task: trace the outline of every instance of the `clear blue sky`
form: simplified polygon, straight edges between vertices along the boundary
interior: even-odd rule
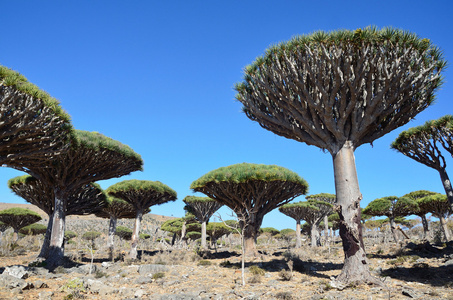
[[[442,49],[447,60],[453,62],[452,1],[180,1],[1,1],[0,64],[21,72],[32,82],[61,101],[61,105],[71,116],[75,129],[100,132],[133,148],[144,160],[144,170],[118,179],[99,182],[103,188],[125,179],[158,180],[177,190],[177,202],[152,207],[152,213],[180,217],[184,215],[182,198],[193,194],[189,187],[192,182],[213,169],[241,162],[275,164],[291,169],[307,180],[310,194],[335,192],[331,155],[314,147],[280,137],[264,129],[241,113],[241,104],[234,99],[233,85],[242,79],[242,70],[269,46],[299,34],[307,34],[317,30],[353,29],[374,25],[380,27],[391,26],[411,31],[431,40]],[[452,113],[453,75],[450,67],[445,73],[445,83],[438,95],[437,103],[417,116],[415,120],[369,145],[364,145],[356,150],[356,160],[364,207],[375,198],[392,195],[400,196],[411,191],[422,189],[444,192],[437,172],[389,149],[390,144],[402,130]],[[0,202],[26,203],[7,189],[7,179],[23,174],[9,168],[0,168]],[[265,217],[263,227],[295,228],[295,220],[275,211]],[[221,209],[222,216],[227,219],[228,210]],[[450,157],[447,163],[451,171],[453,163]]]

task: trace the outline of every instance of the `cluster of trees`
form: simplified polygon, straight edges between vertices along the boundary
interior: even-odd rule
[[[450,205],[447,196],[442,194],[423,190],[419,190],[407,194],[401,197],[389,196],[376,199],[369,203],[364,212],[372,216],[387,216],[391,232],[395,242],[399,242],[397,238],[395,220],[411,215],[418,215],[422,220],[423,230],[425,240],[429,229],[426,214],[430,213],[434,216],[439,219],[442,231],[446,241],[451,241],[451,234],[446,222],[446,220],[452,213]]]
[[[329,152],[333,160],[338,224],[345,254],[344,266],[337,280],[343,283],[357,283],[376,280],[370,275],[362,238],[360,202],[362,198],[359,187],[355,164],[354,151],[363,144],[370,143],[406,123],[433,103],[436,92],[442,84],[442,72],[446,65],[441,51],[427,39],[421,39],[417,35],[396,29],[369,27],[353,31],[343,30],[329,33],[321,31],[308,35],[298,36],[289,41],[271,47],[253,63],[245,68],[244,80],[235,86],[237,93],[236,99],[241,102],[246,116],[277,135],[318,147]],[[72,196],[85,186],[95,181],[125,175],[141,169],[143,163],[140,157],[128,147],[96,133],[83,132],[72,129],[69,120],[55,100],[32,85],[16,72],[0,67],[0,89],[2,120],[0,127],[0,163],[26,172],[49,187],[53,192],[50,244],[46,257],[57,264],[62,258],[62,244],[66,212]],[[237,214],[246,254],[256,253],[255,242],[264,214],[290,202],[296,197],[308,193],[308,184],[296,174],[282,167],[246,164],[239,164],[211,171],[191,184],[191,189],[231,208]],[[151,205],[174,200],[177,194],[161,186],[127,182],[107,189],[108,194],[130,203],[134,208],[137,228],[144,212]],[[430,130],[425,137],[418,133],[414,135],[417,139],[436,141],[425,147],[430,150],[435,143],[441,143],[451,154],[451,134],[430,126]],[[412,142],[411,134],[406,134],[404,141],[398,139],[394,148],[413,158],[422,160],[420,154],[412,155],[420,143]],[[313,211],[320,211],[322,204],[317,200],[299,206],[309,207]],[[292,213],[297,210],[289,207],[286,212],[297,221],[299,216]],[[319,225],[319,217],[307,217],[311,223]],[[451,185],[445,189],[452,204]],[[203,224],[206,216],[201,214],[195,217]],[[445,187],[449,184],[448,178],[441,174]],[[133,241],[139,233],[134,228]],[[433,152],[431,160],[440,155]],[[136,252],[133,246],[131,252],[132,258]],[[147,201],[150,193],[153,200]]]

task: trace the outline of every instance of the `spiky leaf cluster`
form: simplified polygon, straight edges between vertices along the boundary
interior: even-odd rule
[[[187,196],[182,200],[186,205],[185,210],[191,213],[196,217],[198,221],[203,223],[208,222],[211,217],[219,208],[223,206],[223,204],[218,202],[215,200],[208,197]]]
[[[427,39],[423,39],[412,33],[392,28],[377,29],[373,26],[353,31],[345,30],[330,32],[319,31],[309,35],[296,36],[291,40],[271,47],[244,70],[244,81],[235,85],[237,93],[236,99],[243,104],[243,110],[248,118],[259,123],[262,127],[284,137],[307,143],[335,153],[347,141],[351,141],[355,148],[365,143],[370,143],[396,128],[405,124],[434,101],[436,91],[442,83],[441,71],[445,68],[446,63],[440,50]]]
[[[431,213],[436,217],[438,218],[441,216],[445,218],[452,214],[451,207],[448,200],[446,195],[437,193],[436,194],[430,195],[422,198],[418,200],[418,204],[421,208],[421,209]]]
[[[213,199],[229,207],[242,219],[247,223],[250,219],[261,220],[266,213],[289,202],[298,196],[305,194],[308,189],[308,185],[305,180],[293,172],[285,168],[273,165],[264,165],[258,164],[242,163],[220,168],[212,171],[206,174],[191,184],[191,189],[197,192],[201,192]]]
[[[135,153],[127,146],[95,132],[91,132],[76,130],[74,135],[75,139],[71,148],[67,152],[53,160],[48,161],[42,168],[33,170],[37,177],[46,184],[52,187],[57,187],[61,190],[69,192],[91,182],[108,179],[125,175],[142,169],[143,162],[139,155]]]
[[[97,217],[106,218],[115,217],[113,218],[121,219],[123,218],[132,219],[136,217],[136,210],[133,205],[121,199],[110,196],[107,196],[107,205],[100,210],[97,211],[96,214]],[[150,209],[148,209],[143,213],[145,214],[150,212]]]
[[[448,151],[453,155],[453,146],[452,142],[453,136],[453,116],[447,115],[437,120],[425,122],[423,125],[411,128],[400,133],[396,140],[392,142],[391,147],[392,149],[396,150],[420,163],[437,170],[441,170],[446,168],[446,161],[442,153],[442,147]]]
[[[0,65],[0,165],[4,164],[27,172],[32,167],[39,167],[42,162],[65,150],[72,128],[69,117],[60,106],[58,101],[31,83],[21,74]]]
[[[427,196],[438,194],[436,193],[431,191],[423,190],[419,190],[418,191],[414,191],[403,195],[403,197],[409,198],[415,201],[417,204],[416,208],[412,213],[419,216],[423,216],[430,211],[425,210],[427,207],[419,205],[419,200]]]
[[[13,228],[16,233],[19,229],[39,221],[42,219],[39,214],[28,209],[15,207],[13,208],[7,209],[0,211],[0,221],[8,225]]]
[[[401,197],[399,198],[395,196],[386,196],[388,197],[379,198],[374,200],[368,204],[364,211],[367,214],[374,216],[385,216],[394,218],[404,216],[411,214],[418,209],[417,203],[413,200],[407,197]]]
[[[54,201],[55,197],[53,187],[46,184],[30,175],[24,175],[22,176],[14,177],[8,181],[9,188],[17,195],[21,197],[28,202],[38,207],[50,216],[53,213],[54,207]],[[79,189],[75,190],[69,195],[66,208],[66,215],[82,215],[95,214],[107,206],[106,195],[99,185],[95,183],[90,183],[80,187]]]
[[[116,235],[122,239],[127,240],[131,240],[133,231],[129,228],[124,226],[117,226],[116,228],[115,235]]]
[[[162,204],[171,201],[175,201],[177,197],[177,193],[172,189],[166,185],[158,181],[134,180],[125,180],[111,186],[105,191],[110,195],[114,197],[119,198],[129,203],[137,209],[144,210],[142,209],[147,209],[152,206]]]
[[[289,216],[297,221],[303,220],[307,222],[310,226],[315,225],[319,225],[323,218],[331,212],[333,208],[332,204],[328,202],[321,201],[315,200],[317,195],[314,195],[309,199],[309,196],[305,197],[309,200],[293,203],[289,203],[279,208],[279,211],[288,216]]]
[[[101,233],[97,231],[87,231],[89,232],[85,232],[82,236],[82,239],[88,240],[92,241],[101,236]]]
[[[19,230],[19,233],[26,235],[37,235],[46,233],[47,228],[48,227],[42,224],[34,223],[27,226],[23,227]]]
[[[210,240],[216,240],[227,234],[231,234],[233,230],[222,222],[210,222],[206,227],[206,231],[207,235],[212,239]]]

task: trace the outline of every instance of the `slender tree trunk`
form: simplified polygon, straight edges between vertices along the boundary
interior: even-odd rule
[[[117,217],[112,215],[111,217],[110,215],[109,227],[108,236],[108,240],[107,244],[109,251],[109,260],[114,261],[114,237],[117,225]]]
[[[328,215],[324,216],[324,225],[325,241],[325,245],[327,245],[329,241],[329,236],[328,232],[329,234],[328,220],[328,216],[326,216]]]
[[[131,241],[131,245],[130,258],[132,259],[136,259],[137,257],[137,249],[139,238],[139,234],[140,226],[143,215],[143,210],[141,209],[137,209],[134,227]]]
[[[421,219],[423,227],[423,240],[427,240],[428,239],[428,235],[429,229],[428,222],[426,218],[426,215],[424,214],[418,216],[421,218]]]
[[[451,235],[445,219],[443,216],[438,216],[442,230],[444,234],[444,236],[447,242],[449,242],[451,239]]]
[[[362,236],[361,215],[360,202],[362,198],[359,187],[355,163],[353,143],[346,142],[338,152],[332,155],[333,159],[337,205],[336,209],[340,218],[339,225],[345,258],[343,268],[341,273],[336,279],[339,283],[347,284],[367,282],[377,282],[377,280],[371,276],[368,265]]]
[[[54,212],[53,216],[51,236],[49,253],[47,259],[49,269],[53,269],[59,266],[63,265],[64,253],[64,249],[63,244],[64,240],[65,226],[66,197],[64,193],[58,189],[55,189],[54,196],[55,194],[54,205]]]
[[[301,239],[301,223],[299,218],[297,221],[296,219],[296,248],[300,248],[302,246]]]
[[[396,229],[395,226],[394,220],[393,216],[391,216],[389,217],[390,223],[390,229],[395,242],[396,243],[398,243],[398,240],[395,229]]]
[[[206,236],[206,221],[204,221],[203,223],[202,221],[201,228],[201,247],[204,251],[205,250],[207,249]]]
[[[52,214],[48,216],[49,218],[47,227],[43,242],[39,255],[38,254],[37,258],[41,258],[46,259],[48,258],[48,254],[50,247],[50,243],[52,228],[53,214]]]
[[[438,170],[439,173],[449,202],[451,211],[453,211],[453,189],[447,173],[445,169],[446,168],[443,168]]]
[[[13,228],[13,235],[12,242],[15,243],[18,241],[18,233],[19,229]]]

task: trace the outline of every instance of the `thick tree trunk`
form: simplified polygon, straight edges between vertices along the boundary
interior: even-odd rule
[[[206,236],[206,221],[204,221],[203,223],[202,221],[201,228],[201,247],[204,251],[205,250],[207,249]]]
[[[244,250],[245,256],[249,257],[257,255],[256,242],[257,237],[261,223],[260,221],[259,224],[247,224],[242,230],[242,232],[244,240]]]
[[[64,249],[63,244],[64,240],[65,226],[66,196],[59,189],[55,189],[54,210],[53,218],[52,223],[52,227],[49,253],[47,258],[48,268],[53,269],[59,266],[63,265],[64,253]]]
[[[444,217],[442,216],[437,217],[439,218],[441,227],[444,234],[444,236],[447,242],[449,242],[451,240],[451,236],[450,231],[447,225],[447,223]]]
[[[111,216],[110,219],[109,223],[108,238],[107,244],[109,251],[109,260],[114,261],[114,237],[117,225],[117,217],[115,216]]]
[[[52,229],[53,214],[52,213],[49,217],[48,223],[45,235],[41,249],[39,255],[36,257],[46,259],[48,258],[49,248],[50,250],[50,244]]]
[[[377,279],[373,278],[370,273],[363,242],[362,236],[361,215],[360,202],[362,198],[359,187],[354,156],[354,149],[352,143],[346,142],[338,152],[332,154],[333,160],[337,205],[336,209],[340,218],[340,235],[342,240],[345,259],[343,268],[341,273],[336,279],[339,283],[348,284],[367,282],[378,282]]]
[[[426,215],[424,214],[418,216],[421,218],[421,219],[423,227],[423,240],[427,240],[428,238],[429,229],[428,222],[426,218]]]
[[[297,221],[296,219],[296,248],[300,248],[302,246],[301,239],[301,223],[299,218]]]
[[[398,239],[396,234],[395,227],[394,219],[391,215],[391,217],[389,217],[390,223],[390,229],[395,242],[396,243],[398,243]]]
[[[15,243],[18,241],[18,235],[19,229],[14,228],[13,233],[13,235],[12,242]]]
[[[139,238],[139,234],[140,226],[143,215],[143,210],[141,209],[137,209],[135,221],[134,226],[131,243],[131,248],[130,255],[129,255],[131,259],[136,259],[137,257],[137,249]]]
[[[316,224],[312,224],[311,227],[311,232],[310,230],[311,238],[311,247],[319,247],[320,245],[320,238],[318,226]]]

